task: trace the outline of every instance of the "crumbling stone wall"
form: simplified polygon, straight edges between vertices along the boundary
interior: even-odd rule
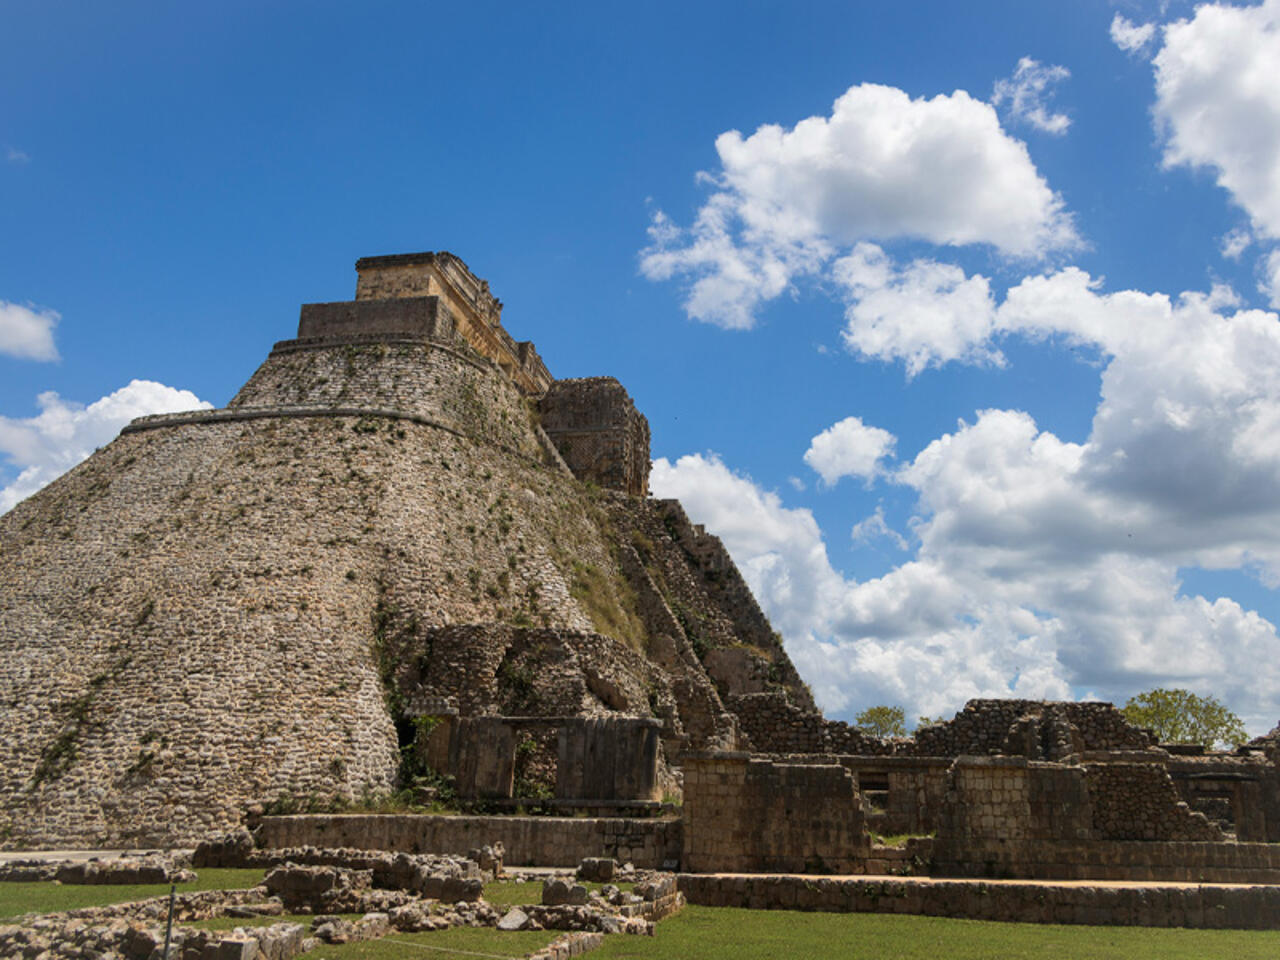
[[[863,871],[870,845],[853,778],[848,770],[838,764],[784,764],[740,753],[687,754],[684,765],[684,869],[695,872],[741,871],[770,872],[855,873]]]
[[[1092,802],[1092,837],[1110,840],[1153,840],[1220,841],[1225,839],[1221,830],[1200,813],[1193,812],[1181,799],[1164,765],[1145,763],[1099,763],[1084,765],[1084,775]]]
[[[826,720],[820,713],[804,709],[792,703],[788,694],[781,691],[771,691],[729,697],[729,704],[738,716],[753,748],[761,752],[776,754],[804,753],[873,756],[888,756],[895,752],[895,742],[870,736],[843,722]]]
[[[1280,839],[1280,772],[1273,760],[1262,751],[1250,746],[1235,754],[1210,754],[1198,756],[1173,756],[1165,763],[1181,797],[1194,810],[1200,811],[1244,842],[1275,842]]]
[[[964,755],[1018,755],[1033,759],[1060,759],[1087,751],[1146,751],[1156,746],[1154,736],[1129,724],[1112,704],[1097,702],[1056,702],[973,699],[952,720],[919,728],[913,737],[884,739],[871,737],[846,722],[825,720],[815,709],[798,706],[789,689],[784,697],[778,691],[744,694],[729,699],[755,749],[767,753],[822,753],[935,757],[954,757]]]
[[[854,772],[862,798],[868,829],[884,835],[905,834],[927,834],[935,831],[946,797],[949,762],[944,758],[881,757],[840,755],[834,760]]]
[[[413,853],[444,853],[502,843],[507,863],[531,866],[575,866],[588,857],[607,857],[645,869],[671,869],[680,861],[683,827],[680,819],[566,817],[386,815],[330,815],[264,816],[258,828],[258,844],[263,847],[350,847],[367,850],[391,850]]]
[[[647,495],[650,464],[650,432],[647,419],[636,409],[625,388],[611,376],[554,381],[538,403],[542,427],[558,448],[565,461],[579,479],[635,496]]]
[[[425,628],[420,637],[404,637],[397,651],[395,672],[398,685],[406,697],[439,696],[455,703],[461,715],[560,716],[613,712],[649,716],[654,700],[674,700],[668,680],[645,657],[621,641],[589,631],[520,627],[499,623],[474,623]]]
[[[1013,699],[1008,700],[976,699],[968,702],[953,720],[918,729],[911,746],[902,748],[920,755],[935,756],[984,755],[1003,752],[1011,727],[1023,716],[1043,714],[1048,708],[1059,714],[1079,731],[1083,749],[1090,751],[1145,750],[1156,746],[1156,739],[1150,734],[1132,726],[1112,704],[1099,702],[1047,702]]]
[[[784,692],[789,701],[816,713],[810,692],[796,672],[778,634],[774,632],[718,538],[706,534],[691,524],[678,502],[619,498],[609,501],[611,516],[621,535],[619,554],[624,568],[635,589],[638,609],[650,636],[648,656],[664,666],[688,690],[681,700],[685,726],[693,733],[693,746],[719,741],[723,749],[736,749],[738,728],[747,718],[726,705],[725,699],[765,686],[769,691]],[[689,708],[695,702],[701,705],[696,714]]]
[[[1221,843],[1225,838],[1219,829],[1181,802],[1166,769],[1159,763],[1108,762],[1079,765],[1032,761],[1019,757],[963,757],[954,760],[948,777],[948,790],[933,850],[935,872],[946,875],[1053,876],[1103,876],[1091,870],[1100,864],[1079,851],[1093,845],[1135,840],[1165,843],[1195,841]],[[1204,860],[1197,854],[1189,863]]]

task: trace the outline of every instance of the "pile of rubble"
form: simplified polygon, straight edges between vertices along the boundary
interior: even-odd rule
[[[36,919],[21,926],[0,927],[0,957],[40,957],[44,960],[96,957],[147,960],[163,955],[164,928],[120,919],[102,925],[58,915]],[[288,960],[314,947],[318,941],[307,936],[301,924],[279,923],[268,926],[237,928],[230,932],[174,928],[169,956],[175,960],[209,960],[226,957],[254,957],[263,960]]]
[[[28,882],[33,881],[55,881],[66,884],[133,884],[186,883],[196,880],[196,875],[184,857],[156,852],[139,853],[125,853],[116,858],[93,858],[83,861],[14,860],[0,865],[0,881]]]
[[[570,932],[534,954],[538,960],[565,960],[598,946],[600,936],[611,933],[652,934],[655,922],[684,904],[673,875],[619,868],[614,860],[585,860],[576,877],[599,887],[591,890],[569,873],[544,879],[540,903],[499,911],[482,899],[484,878],[501,871],[501,849],[485,848],[466,858],[355,851],[313,851],[308,855],[367,865],[361,866],[286,862],[270,870],[259,885],[248,890],[187,893],[174,897],[171,958],[178,960],[220,960],[224,957],[290,960],[322,943],[341,944],[377,939],[395,933],[415,933],[459,926],[494,927],[500,930],[557,930]],[[91,957],[160,960],[170,899],[162,896],[141,901],[24,917],[19,925],[0,926],[0,955],[55,960]],[[286,914],[314,914],[309,926],[287,922],[215,932],[181,926],[216,917],[277,917]],[[52,880],[61,864],[30,878]],[[629,892],[609,880],[639,880]],[[14,869],[34,870],[33,862]]]
[[[256,847],[252,833],[242,830],[209,838],[198,844],[192,856],[194,867],[243,868],[261,867],[266,869],[288,863],[319,866],[331,866],[374,871],[374,886],[410,889],[406,881],[409,874],[424,868],[429,874],[493,880],[502,873],[505,850],[501,843],[486,845],[470,850],[465,857],[445,855],[393,853],[352,848],[321,848],[310,846],[260,849]]]
[[[433,871],[427,865],[417,864],[411,855],[396,855],[392,867],[384,871],[287,863],[270,871],[262,883],[268,892],[279,898],[289,913],[350,913],[387,911],[419,899],[450,903],[479,900],[483,891],[483,879]]]
[[[655,922],[683,906],[683,898],[677,889],[674,874],[655,874],[629,891],[607,882],[596,891],[559,876],[544,881],[541,904],[515,907],[508,910],[497,924],[500,930],[539,930],[543,929],[652,935]],[[612,875],[612,861],[583,861],[578,876]]]

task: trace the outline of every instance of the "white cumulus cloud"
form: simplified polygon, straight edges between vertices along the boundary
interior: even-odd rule
[[[86,458],[97,448],[111,441],[128,422],[139,416],[212,407],[190,392],[143,380],[133,380],[126,386],[86,406],[65,400],[54,391],[42,393],[36,400],[41,411],[34,417],[23,419],[0,417],[0,451],[19,472],[17,477],[0,491],[0,514],[5,512]]]
[[[1267,295],[1271,306],[1280,308],[1280,249],[1273,249],[1260,263],[1262,279],[1259,285],[1260,291]]]
[[[892,457],[896,439],[892,433],[881,428],[865,425],[859,417],[851,416],[840,421],[813,437],[803,458],[806,464],[819,474],[825,486],[833,486],[843,477],[854,477],[870,480],[881,472],[883,459]]]
[[[0,301],[0,352],[17,358],[44,361],[55,361],[60,358],[53,339],[53,330],[60,318],[58,312],[33,306]]]
[[[860,243],[846,256],[832,264],[832,278],[849,300],[843,337],[846,346],[855,354],[886,361],[903,360],[909,378],[929,367],[955,361],[1001,365],[1005,358],[989,342],[995,320],[995,307],[988,280],[980,275],[968,276],[959,267],[920,258],[901,268],[876,244]]]
[[[1233,229],[1221,238],[1221,253],[1225,259],[1237,260],[1252,242],[1252,233],[1246,229]]]
[[[1051,112],[1045,101],[1052,96],[1052,86],[1070,77],[1070,71],[1061,65],[1046,65],[1029,57],[1023,57],[1019,61],[1012,77],[996,81],[991,102],[997,106],[1007,105],[1010,116],[1014,119],[1028,124],[1038,130],[1056,135],[1064,134],[1072,122],[1066,114]]]
[[[1117,700],[1162,683],[1221,697],[1261,733],[1280,717],[1280,642],[1273,624],[1229,597],[1185,595],[1177,571],[1189,568],[1243,570],[1280,585],[1280,354],[1280,316],[1243,308],[1227,288],[1171,296],[1132,290],[1106,292],[1099,281],[1075,267],[1022,280],[992,310],[992,336],[1059,339],[1092,347],[1105,363],[1091,434],[1081,443],[1064,441],[1018,410],[987,410],[930,443],[884,478],[915,492],[914,554],[882,576],[861,582],[842,576],[828,561],[823,534],[809,511],[795,510],[712,457],[685,458],[655,467],[654,491],[683,498],[693,518],[721,536],[787,639],[789,650],[825,708],[842,712],[889,701],[930,716],[956,709],[969,695],[1066,696],[1082,691]],[[855,526],[854,540],[893,539],[880,511]]]
[[[1198,6],[1193,17],[1164,26],[1163,45],[1154,58],[1156,90],[1155,116],[1164,136],[1164,162],[1170,166],[1208,167],[1216,172],[1217,181],[1251,217],[1257,235],[1280,238],[1280,83],[1280,0],[1266,0],[1257,6],[1236,6],[1219,3]]]
[[[1062,200],[1037,171],[1023,143],[1003,132],[994,107],[963,92],[913,99],[898,88],[866,83],[852,87],[834,103],[830,116],[809,117],[789,128],[767,124],[748,137],[731,130],[715,140],[721,169],[703,177],[714,189],[689,228],[680,227],[659,210],[650,228],[650,245],[641,252],[641,270],[650,280],[691,279],[685,310],[691,317],[730,328],[750,328],[759,305],[786,292],[796,279],[820,273],[833,257],[862,241],[916,239],[939,245],[988,245],[1006,256],[1035,257],[1079,243]]]
[[[890,526],[884,518],[883,506],[878,506],[874,512],[854,525],[851,530],[851,539],[856,543],[870,543],[880,539],[887,539],[900,551],[907,551],[910,545],[908,540]]]
[[[1142,52],[1151,41],[1155,34],[1156,28],[1153,23],[1135,24],[1117,12],[1112,21],[1110,27],[1110,36],[1114,44],[1124,51],[1137,54]]]

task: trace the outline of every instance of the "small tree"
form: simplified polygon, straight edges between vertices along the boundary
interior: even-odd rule
[[[906,736],[904,708],[895,706],[879,705],[870,707],[855,716],[854,723],[855,727],[864,733],[877,737]]]
[[[1209,746],[1220,744],[1235,746],[1247,740],[1247,734],[1239,717],[1214,697],[1202,697],[1183,689],[1156,688],[1139,694],[1129,699],[1121,710],[1131,724],[1153,730],[1161,742],[1176,743],[1197,743]]]

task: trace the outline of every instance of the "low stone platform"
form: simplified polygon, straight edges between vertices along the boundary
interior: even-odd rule
[[[852,876],[729,874],[679,874],[677,884],[689,903],[706,906],[813,911],[909,914],[980,920],[1040,923],[1238,929],[1280,929],[1280,885],[994,880]]]
[[[576,867],[584,858],[605,856],[634,864],[637,868],[662,869],[679,861],[681,853],[682,823],[677,819],[643,818],[586,818],[513,816],[374,814],[263,816],[258,831],[257,844],[264,848],[315,846],[424,853],[466,850],[486,844],[503,843],[508,862],[530,866]]]

